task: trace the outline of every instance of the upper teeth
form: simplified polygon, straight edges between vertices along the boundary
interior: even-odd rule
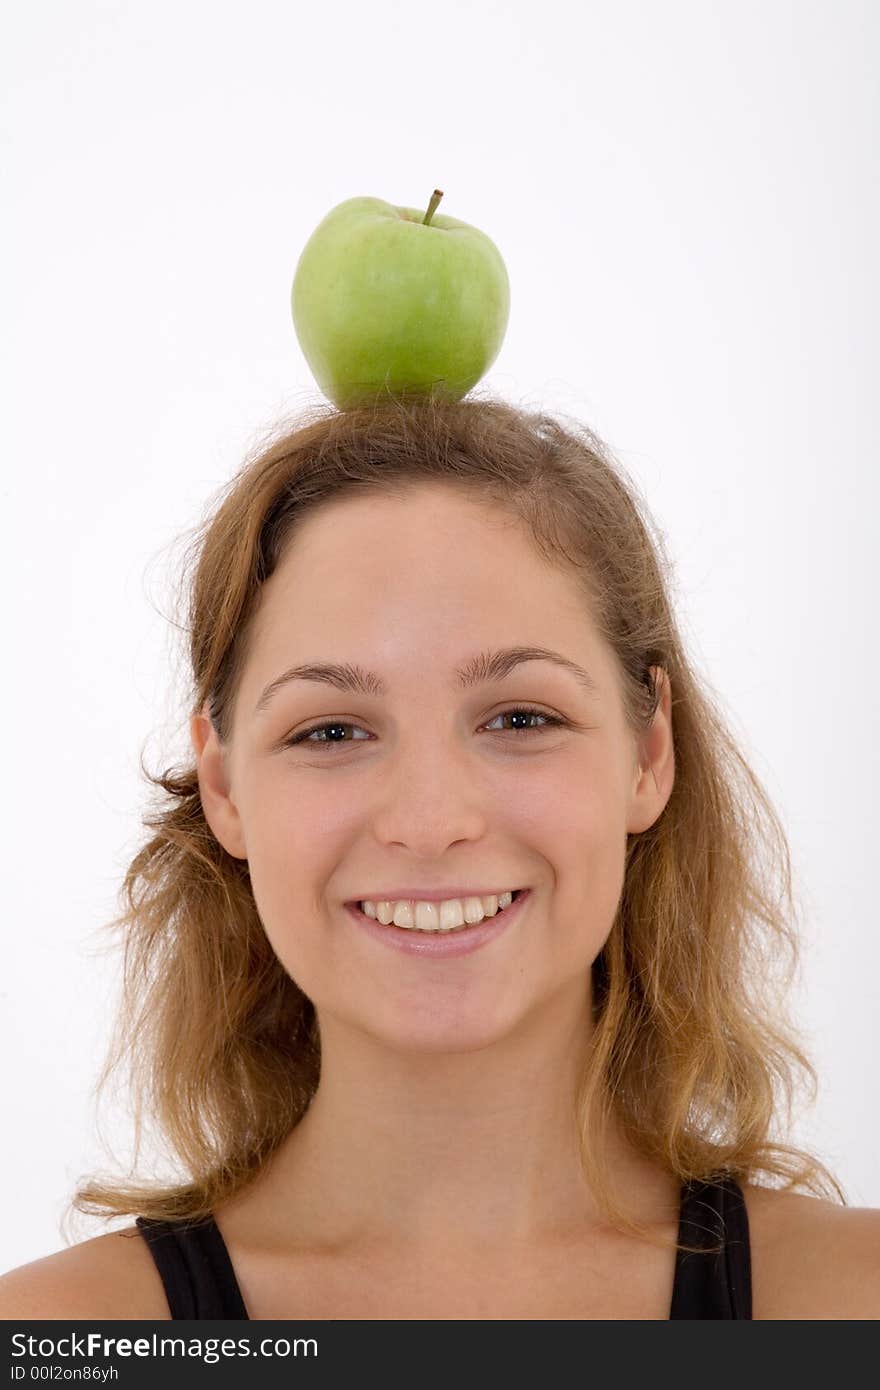
[[[446,931],[467,924],[474,924],[489,916],[493,916],[512,902],[513,890],[497,895],[478,896],[435,902],[404,900],[396,902],[386,901],[364,901],[360,903],[361,911],[385,925],[394,924],[400,927],[429,931]]]

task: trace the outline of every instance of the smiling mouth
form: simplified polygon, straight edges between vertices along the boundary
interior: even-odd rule
[[[353,906],[368,920],[387,927],[395,932],[428,936],[448,936],[465,933],[490,921],[508,911],[522,896],[526,890],[522,889],[513,890],[511,902],[507,907],[498,909],[494,914],[482,916],[477,923],[465,922],[460,925],[446,928],[419,928],[414,926],[401,926],[393,922],[389,923],[380,923],[378,918],[363,912],[362,902],[356,902]]]

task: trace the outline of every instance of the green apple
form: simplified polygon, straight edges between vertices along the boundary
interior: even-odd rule
[[[426,212],[368,197],[353,197],[335,206],[314,230],[301,253],[292,283],[291,303],[294,326],[304,356],[322,392],[342,410],[370,403],[384,390],[400,396],[440,394],[452,400],[461,398],[488,370],[500,350],[509,316],[509,280],[504,262],[492,239],[475,227],[446,215],[433,216],[443,193],[436,189]]]

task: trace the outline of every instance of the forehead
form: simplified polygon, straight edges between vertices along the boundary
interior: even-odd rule
[[[412,488],[401,496],[375,495],[337,498],[303,520],[286,546],[277,567],[264,589],[264,605],[270,607],[276,592],[282,591],[287,601],[292,589],[332,584],[334,591],[358,592],[364,576],[381,580],[381,596],[418,591],[426,597],[433,589],[450,596],[470,584],[475,599],[482,591],[507,590],[519,601],[529,586],[549,586],[566,599],[578,589],[572,574],[550,564],[541,554],[524,520],[485,499],[472,498],[446,485],[433,483]]]
[[[379,495],[335,500],[303,521],[264,588],[254,627],[252,657],[267,680],[292,661],[322,658],[359,661],[374,668],[383,664],[391,671],[421,663],[433,671],[455,666],[476,651],[515,645],[552,646],[579,662],[589,655],[596,662],[597,635],[575,575],[548,563],[537,548],[524,522],[500,507],[464,496],[450,488],[430,485],[396,498]]]

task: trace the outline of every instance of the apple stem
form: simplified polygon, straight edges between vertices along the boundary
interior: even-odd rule
[[[435,189],[431,199],[425,216],[423,220],[423,225],[429,225],[432,217],[443,196],[443,191]]]

